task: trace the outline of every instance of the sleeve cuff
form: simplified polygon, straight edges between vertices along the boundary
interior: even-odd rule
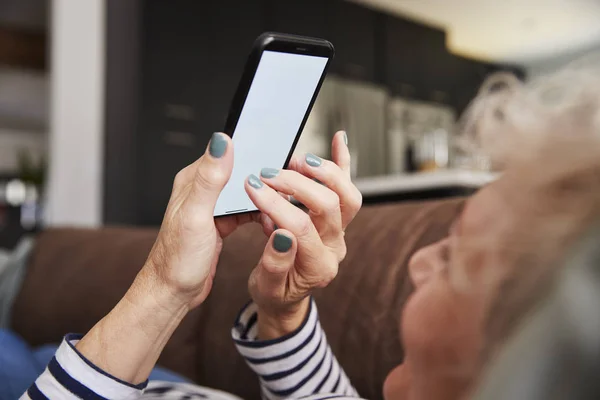
[[[316,304],[311,299],[309,311],[302,325],[295,331],[283,337],[273,340],[261,341],[256,339],[257,306],[251,303],[241,311],[232,330],[232,335],[237,348],[252,370],[259,375],[263,388],[268,393],[267,398],[277,397],[282,398],[293,396],[301,397],[312,394],[324,387],[330,379],[332,387],[336,378],[332,372],[334,362],[332,354],[318,320],[318,314]]]
[[[251,302],[242,309],[237,317],[232,330],[232,337],[241,355],[250,360],[257,359],[267,359],[271,357],[281,357],[291,351],[296,349],[308,339],[313,337],[319,325],[315,301],[311,299],[308,312],[302,324],[294,331],[286,335],[276,339],[268,340],[257,340],[257,312],[258,308],[256,304]]]
[[[83,335],[73,334],[67,334],[56,353],[55,358],[59,368],[65,372],[67,379],[70,378],[99,395],[105,398],[113,398],[128,399],[138,398],[146,387],[149,381],[146,381],[138,385],[134,385],[117,378],[104,371],[95,365],[78,351],[75,346],[81,339]]]

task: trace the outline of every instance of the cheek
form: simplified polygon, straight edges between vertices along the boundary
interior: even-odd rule
[[[392,370],[388,375],[384,383],[383,392],[385,400],[404,400],[408,398],[408,391],[410,386],[408,372],[404,365],[400,365]]]
[[[453,291],[447,281],[439,278],[425,285],[417,291],[406,306],[403,315],[402,335],[407,359],[412,367],[427,370],[461,368],[477,360],[482,340],[481,326],[476,298],[468,298]]]

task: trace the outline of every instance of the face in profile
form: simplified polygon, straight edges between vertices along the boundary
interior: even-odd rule
[[[501,285],[514,271],[517,250],[510,245],[522,228],[536,224],[540,214],[533,208],[537,203],[534,192],[528,193],[527,201],[512,201],[519,197],[523,187],[531,186],[522,174],[512,173],[482,189],[468,200],[460,214],[453,223],[448,236],[442,240],[415,252],[409,263],[409,273],[415,289],[404,308],[401,320],[401,338],[405,351],[405,362],[389,374],[384,386],[385,400],[416,399],[460,399],[467,393],[482,368],[482,357],[486,344],[486,327],[487,317]],[[547,193],[541,189],[540,194]]]
[[[405,362],[390,373],[384,385],[385,400],[416,399],[457,399],[468,387],[475,372],[478,368],[479,356],[483,343],[482,329],[488,294],[479,279],[485,277],[486,254],[469,254],[469,261],[475,267],[463,268],[456,260],[462,242],[474,237],[481,241],[483,235],[493,234],[495,220],[500,217],[501,206],[495,194],[497,188],[493,183],[468,200],[462,212],[453,224],[448,237],[424,248],[414,254],[409,263],[409,275],[416,289],[403,310],[401,329],[401,337],[405,350]]]
[[[409,274],[415,288],[403,311],[400,330],[405,354],[404,363],[389,374],[384,386],[385,400],[420,400],[463,399],[476,383],[488,359],[496,353],[515,327],[517,322],[537,300],[569,247],[600,214],[600,192],[598,188],[600,144],[594,140],[574,141],[557,143],[539,157],[507,170],[500,179],[484,188],[466,201],[464,208],[453,224],[447,237],[415,253],[409,263]]]

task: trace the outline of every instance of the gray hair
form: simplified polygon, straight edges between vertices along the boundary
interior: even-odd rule
[[[455,133],[455,152],[474,155],[484,155],[489,158],[494,169],[500,169],[522,157],[527,157],[552,135],[565,139],[573,135],[592,135],[600,138],[600,53],[595,53],[574,61],[566,67],[552,74],[534,79],[527,83],[522,83],[514,75],[502,72],[491,75],[484,83],[475,99],[473,100],[460,120]]]

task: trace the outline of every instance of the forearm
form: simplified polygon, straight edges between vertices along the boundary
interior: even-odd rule
[[[146,380],[168,340],[188,311],[189,307],[143,270],[138,275],[126,294],[110,313],[95,325],[75,347],[92,363],[106,372],[126,382],[137,384]]]

